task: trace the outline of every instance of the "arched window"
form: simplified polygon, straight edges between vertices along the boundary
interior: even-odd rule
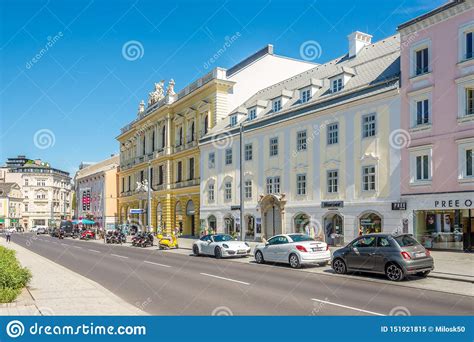
[[[183,127],[180,127],[179,130],[178,142],[179,144],[177,145],[181,146],[183,143]]]
[[[207,134],[208,132],[208,115],[206,115],[204,119],[204,134]]]
[[[380,233],[382,230],[382,219],[377,213],[371,212],[367,212],[360,216],[359,221],[359,235],[366,234],[376,233]]]

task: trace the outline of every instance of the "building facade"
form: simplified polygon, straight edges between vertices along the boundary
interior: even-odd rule
[[[396,209],[400,198],[400,148],[390,140],[400,127],[399,62],[400,46],[398,34],[372,44],[370,35],[360,32],[349,35],[349,49],[346,55],[301,73],[259,91],[231,112],[229,116],[200,140],[201,158],[201,218],[205,227],[211,230],[239,235],[241,226],[247,240],[259,240],[279,233],[304,232],[336,246],[349,241],[359,234],[373,232],[391,232],[402,229],[402,213]],[[243,214],[240,207],[241,190],[243,197]]]
[[[20,227],[23,210],[23,195],[20,186],[16,183],[0,183],[0,228],[11,227]]]
[[[120,144],[119,201],[120,223],[128,223],[156,231],[167,231],[178,230],[185,235],[197,236],[201,228],[199,216],[200,204],[200,154],[197,141],[227,115],[230,108],[243,101],[258,89],[288,77],[295,71],[301,72],[310,69],[315,64],[278,56],[273,53],[273,47],[269,45],[230,69],[217,68],[175,93],[173,79],[165,90],[164,81],[155,84],[155,90],[149,94],[147,107],[143,100],[140,104],[137,118],[122,129],[121,133],[117,138]],[[151,185],[151,207],[148,211],[148,196],[142,185],[145,181]],[[149,223],[148,212],[152,218]]]
[[[471,249],[474,242],[474,183],[472,158],[474,147],[474,6],[472,1],[451,1],[443,6],[399,26],[402,47],[401,58],[402,85],[401,90],[401,119],[402,127],[409,139],[402,151],[402,175],[401,192],[407,207],[405,214],[409,229],[425,247],[442,249],[467,250]]]
[[[34,226],[58,226],[61,220],[67,219],[71,219],[71,192],[72,188],[69,173],[52,167],[47,163],[40,160],[32,160],[22,156],[7,159],[6,166],[1,168],[2,179],[1,182],[10,183],[15,183],[19,185],[24,198],[21,225],[27,230]]]
[[[96,222],[99,228],[104,229],[114,229],[118,222],[118,213],[117,209],[118,197],[118,170],[120,159],[119,155],[112,155],[111,157],[97,163],[89,164],[82,164],[76,173],[74,181],[76,196],[76,215],[78,219],[83,218],[87,218]]]

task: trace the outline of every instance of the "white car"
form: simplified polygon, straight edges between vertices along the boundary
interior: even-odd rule
[[[249,255],[251,250],[250,246],[245,242],[236,240],[231,236],[227,234],[209,234],[211,235],[206,235],[194,242],[193,247],[193,252],[195,256],[204,255],[212,255],[219,259],[219,258],[230,257],[238,256],[245,257]]]
[[[30,227],[30,232],[36,233],[39,227],[40,226],[35,226],[31,228]]]
[[[277,235],[271,238],[264,244],[256,245],[255,252],[255,259],[257,263],[274,262],[289,264],[292,268],[298,268],[303,264],[307,264],[316,263],[320,265],[326,265],[331,258],[331,254],[329,250],[328,246],[325,242],[317,241],[307,235],[296,233],[294,234],[287,234]]]

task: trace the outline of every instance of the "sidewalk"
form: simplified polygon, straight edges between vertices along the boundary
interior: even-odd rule
[[[6,244],[5,239],[0,239],[0,245],[15,250],[18,259],[22,265],[30,269],[33,276],[29,285],[13,303],[0,304],[0,314],[9,316],[18,315],[147,315],[144,311],[124,301],[97,283],[34,253],[14,243]]]
[[[431,251],[431,254],[434,259],[435,265],[435,269],[430,273],[429,277],[459,281],[470,282],[474,282],[474,254],[472,253],[451,252],[445,251]],[[192,245],[195,239],[187,238],[179,238],[179,245],[180,249],[192,249]],[[253,242],[248,242],[252,249],[252,254],[256,245],[261,243]],[[330,247],[331,253],[341,247]]]

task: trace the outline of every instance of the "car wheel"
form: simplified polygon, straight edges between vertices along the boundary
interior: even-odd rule
[[[297,255],[295,254],[291,254],[289,257],[289,263],[292,268],[299,268],[301,266],[300,261]]]
[[[215,250],[215,258],[218,259],[222,258],[222,252],[220,248],[218,247],[216,247]]]
[[[388,279],[392,281],[401,281],[404,277],[403,270],[396,264],[392,264],[394,263],[387,265],[385,272]]]
[[[416,273],[417,276],[425,278],[426,277],[427,277],[430,272],[431,271],[423,271],[425,272],[420,272]]]
[[[197,245],[193,245],[193,253],[195,256],[199,256],[200,255],[199,251],[199,247]]]
[[[260,251],[257,251],[255,254],[255,259],[258,264],[264,264],[265,262],[263,255],[264,254]]]
[[[347,270],[345,262],[343,260],[338,258],[333,261],[332,267],[337,274],[345,274]]]

